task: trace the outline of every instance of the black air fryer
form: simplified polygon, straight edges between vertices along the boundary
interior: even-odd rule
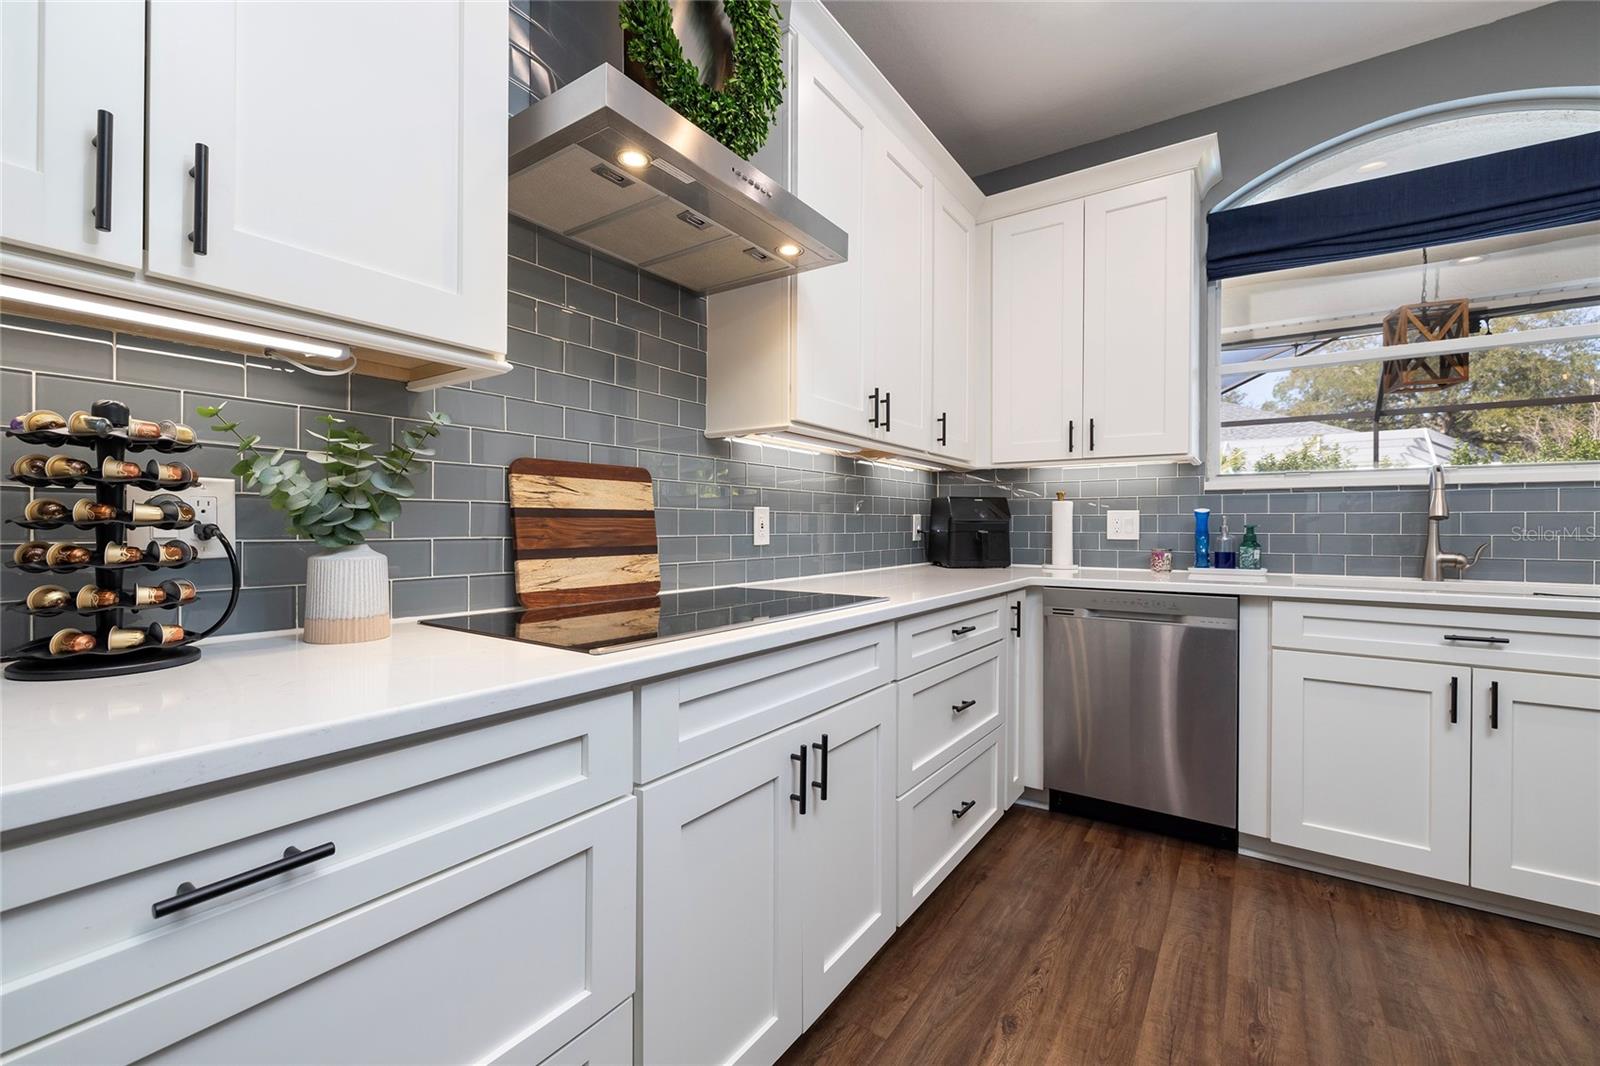
[[[929,561],[934,565],[955,568],[994,568],[1010,566],[1010,519],[1009,500],[1001,497],[938,496],[934,498],[927,541]]]

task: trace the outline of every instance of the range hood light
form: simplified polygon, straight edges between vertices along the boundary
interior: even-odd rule
[[[635,170],[640,170],[650,165],[651,157],[644,152],[634,148],[626,148],[617,154],[617,162],[623,166]]]
[[[778,246],[777,251],[779,255],[788,258],[793,258],[798,256],[802,249],[797,245],[793,243],[785,243]]]

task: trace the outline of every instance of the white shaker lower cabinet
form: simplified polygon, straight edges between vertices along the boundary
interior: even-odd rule
[[[1009,626],[1005,639],[1004,673],[1006,808],[1021,797],[1024,788],[1043,789],[1042,688],[1042,599],[1039,593],[1018,591],[1006,596]]]
[[[1475,887],[1600,915],[1600,679],[1478,669],[1473,672],[1472,819],[1471,884]]]
[[[493,59],[505,57],[506,18],[494,5],[433,0],[400,4],[379,19],[370,5],[344,0],[307,5],[156,0],[149,7],[148,272],[154,276],[483,351],[502,351],[505,342],[506,170],[505,77]],[[124,168],[131,179],[139,165],[131,160]]]
[[[899,922],[903,924],[969,853],[999,818],[1003,809],[1004,781],[1003,730],[996,728],[898,800],[898,896]]]
[[[633,989],[636,869],[636,801],[628,796],[382,897],[21,1050],[12,1062],[145,1062],[206,1064],[540,1062],[625,1000]]]
[[[872,955],[893,931],[894,690],[884,687],[639,789],[641,820],[640,1048],[648,1063],[773,1063]],[[825,765],[828,797],[822,798]]]
[[[1460,884],[1468,884],[1470,781],[1472,750],[1471,669],[1426,663],[1371,659],[1281,650],[1273,655],[1271,839],[1278,843]]]

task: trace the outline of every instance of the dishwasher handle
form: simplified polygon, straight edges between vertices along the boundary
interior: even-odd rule
[[[1165,625],[1232,630],[1237,628],[1236,620],[1229,618],[1191,615],[1178,613],[1150,612],[1131,610],[1110,610],[1095,608],[1053,608],[1052,614],[1088,620],[1120,621],[1152,625]]]

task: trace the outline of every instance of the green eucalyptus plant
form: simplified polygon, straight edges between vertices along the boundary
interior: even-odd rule
[[[196,406],[196,414],[214,420],[211,429],[235,435],[239,459],[230,472],[266,495],[272,507],[287,514],[290,531],[330,549],[363,544],[368,533],[390,525],[401,514],[401,501],[416,494],[410,477],[418,460],[435,454],[427,445],[451,419],[438,411],[427,414],[424,424],[404,429],[387,451],[374,454],[375,444],[367,434],[334,415],[321,416],[329,431],[310,434],[325,443],[323,449],[307,452],[306,460],[324,467],[325,476],[313,480],[297,458],[287,458],[283,448],[267,454],[257,448],[261,436],[241,434],[239,424],[221,416],[225,404]]]

